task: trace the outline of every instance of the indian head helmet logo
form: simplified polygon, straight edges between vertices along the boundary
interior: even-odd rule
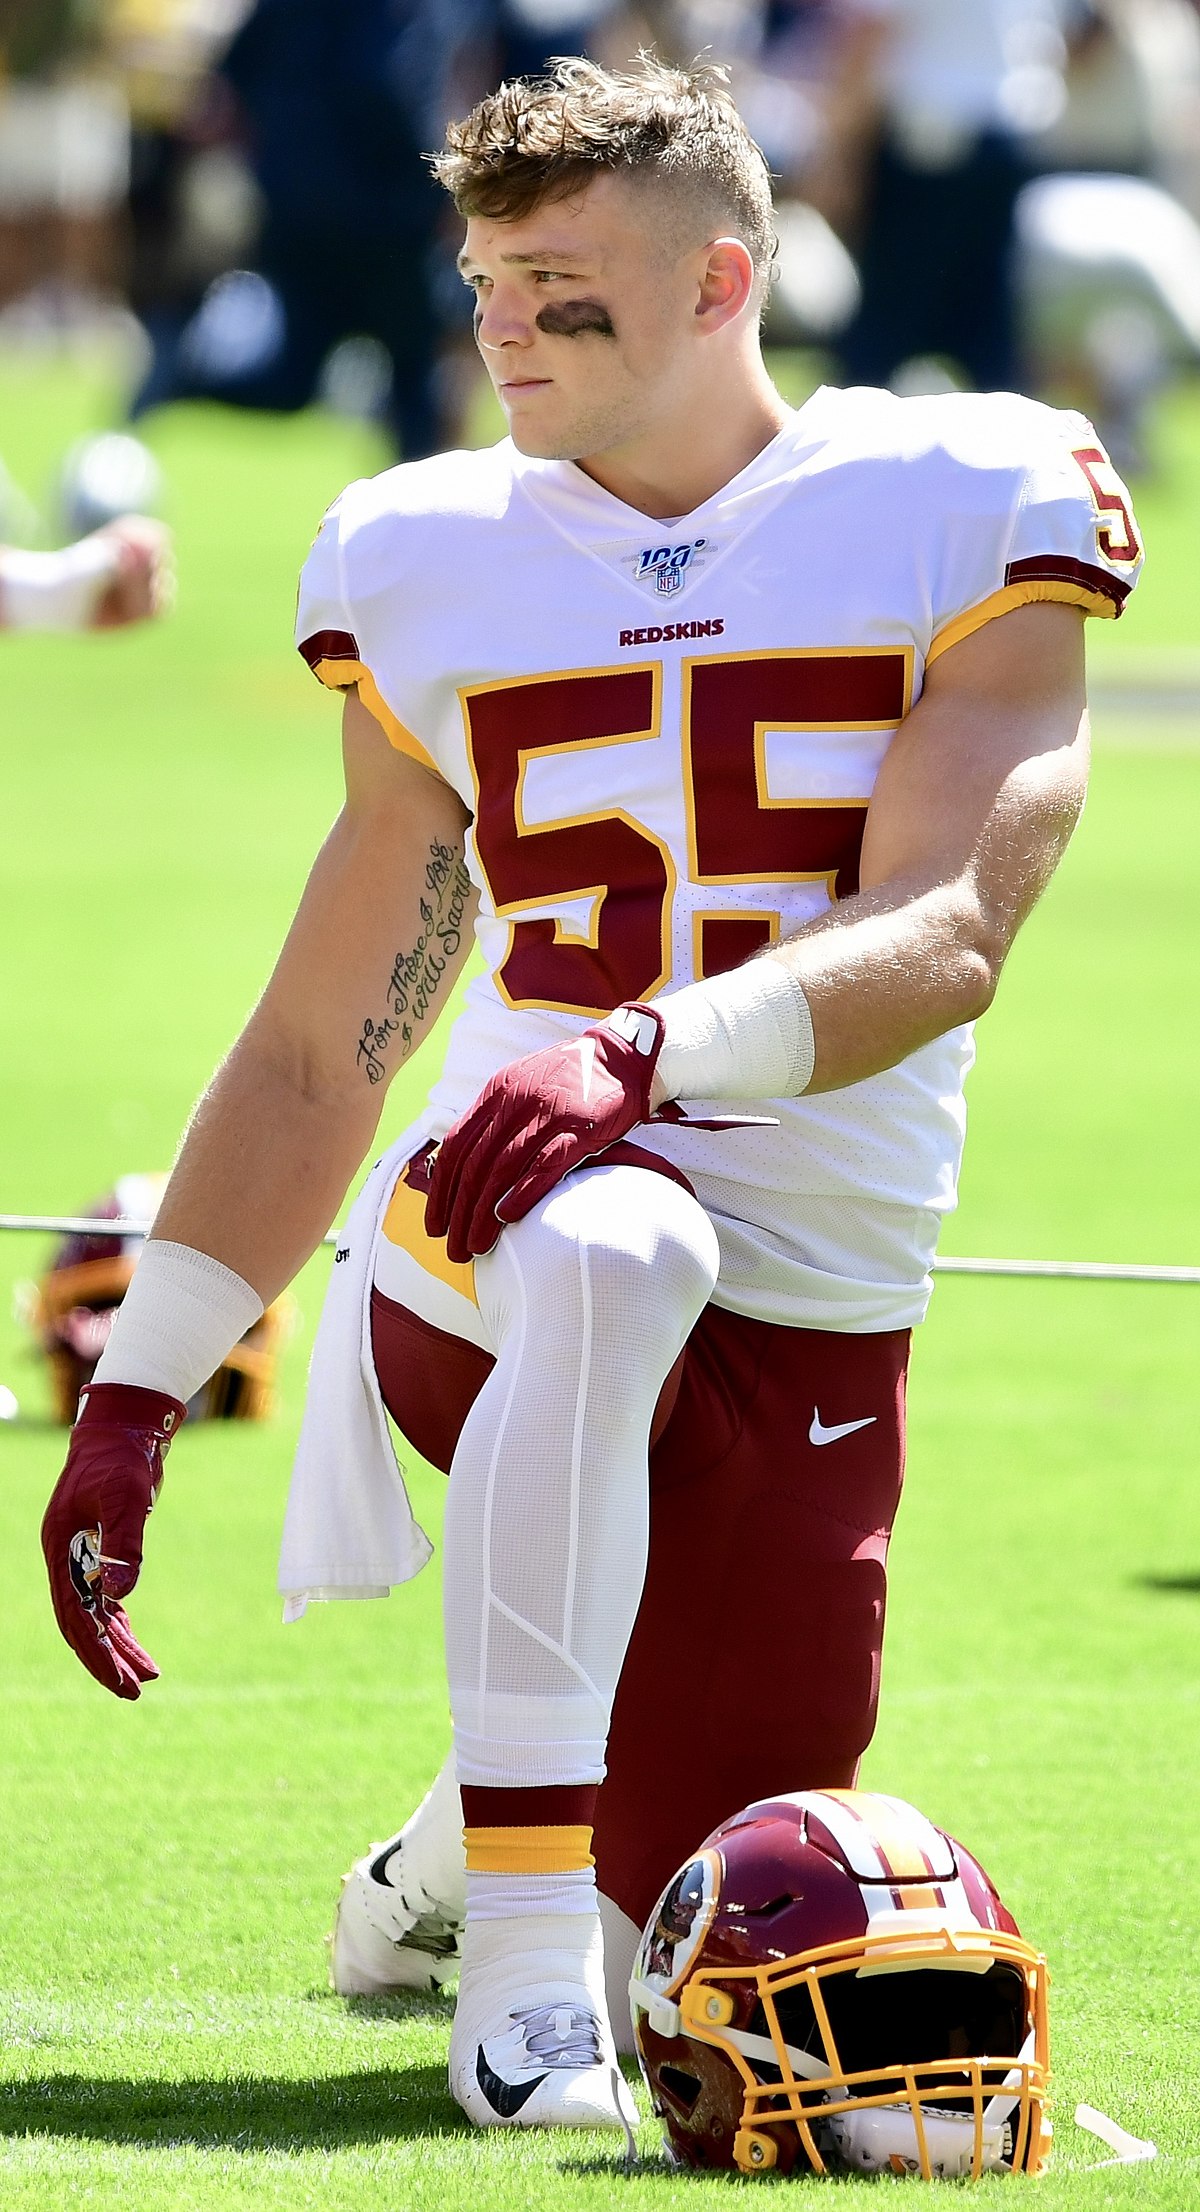
[[[706,543],[704,538],[674,546],[666,545],[642,549],[639,555],[635,574],[638,580],[653,581],[656,591],[663,596],[672,596],[682,588],[685,572]]]

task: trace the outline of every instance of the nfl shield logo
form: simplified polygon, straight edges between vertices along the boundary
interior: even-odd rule
[[[703,538],[673,546],[668,544],[642,549],[637,559],[636,576],[648,582],[652,580],[657,593],[663,596],[672,596],[682,589],[686,572],[708,541]]]

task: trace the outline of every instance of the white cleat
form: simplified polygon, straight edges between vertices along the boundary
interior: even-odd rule
[[[458,1972],[466,1906],[431,1896],[418,1880],[408,1875],[403,1835],[375,1847],[344,1876],[334,1926],[328,1939],[330,1982],[337,1994],[383,1996],[402,1990],[428,1992],[438,1990]]]
[[[555,1923],[539,1915],[533,1929],[520,1919],[472,1922],[468,1932],[450,2047],[449,2074],[451,2093],[472,2122],[479,2127],[604,2128],[621,2130],[633,2156],[637,2110],[619,2069],[603,1992],[603,1968],[599,1922],[592,1915],[564,1917]]]
[[[329,1943],[331,1984],[338,1994],[384,1996],[400,1990],[436,1991],[458,1971],[466,1909],[466,1881],[461,1802],[452,1760],[448,1758],[422,1802],[398,1834],[377,1845],[346,1874]]]

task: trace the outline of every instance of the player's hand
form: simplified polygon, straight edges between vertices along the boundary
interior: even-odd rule
[[[461,1263],[494,1247],[504,1224],[520,1219],[566,1175],[651,1117],[651,1085],[664,1031],[661,1018],[651,1007],[620,1008],[612,1019],[619,1027],[595,1026],[569,1042],[544,1048],[500,1069],[442,1141],[432,1170],[425,1221],[431,1237],[446,1237],[449,1259]]]
[[[97,601],[91,627],[109,628],[129,625],[165,613],[174,602],[175,582],[172,533],[164,524],[150,517],[132,515],[119,518],[96,533],[96,538],[114,547],[118,570]]]
[[[159,1669],[137,1642],[120,1601],[132,1591],[140,1572],[145,1522],[161,1487],[164,1453],[187,1411],[176,1399],[152,1390],[117,1384],[89,1385],[71,1437],[66,1464],[52,1495],[41,1530],[56,1618],[63,1636],[96,1679],[120,1698],[138,1698],[143,1682],[157,1678]]]

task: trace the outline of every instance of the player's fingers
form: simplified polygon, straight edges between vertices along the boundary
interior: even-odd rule
[[[440,1238],[446,1236],[456,1202],[462,1174],[474,1151],[481,1141],[490,1116],[481,1112],[482,1100],[446,1133],[439,1147],[431,1169],[425,1216],[426,1228],[431,1237]]]
[[[106,1482],[101,1493],[100,1549],[102,1563],[101,1582],[105,1598],[120,1600],[128,1596],[135,1587],[142,1565],[145,1524],[150,1502],[144,1482],[133,1487],[127,1473],[123,1470]]]
[[[466,1259],[491,1249],[499,1236],[498,1203],[535,1168],[544,1148],[543,1124],[522,1121],[507,1142],[495,1147],[496,1128],[491,1149],[478,1148],[470,1163],[464,1168],[447,1236],[448,1257]]]
[[[44,1542],[53,1609],[60,1633],[90,1674],[110,1693],[127,1699],[140,1695],[140,1675],[133,1653],[152,1667],[125,1624],[125,1633],[118,1643],[112,1638],[109,1622],[100,1604],[84,1605],[70,1570],[69,1550],[65,1540],[59,1545],[44,1533]]]
[[[460,1265],[473,1252],[472,1226],[481,1209],[490,1211],[496,1198],[516,1180],[527,1163],[521,1149],[528,1141],[530,1133],[523,1117],[516,1120],[515,1135],[512,1114],[497,1109],[458,1164],[452,1198],[446,1213],[447,1256]]]
[[[158,1679],[160,1671],[151,1657],[140,1644],[133,1632],[128,1617],[121,1607],[110,1607],[106,1614],[106,1629],[110,1644],[118,1660],[141,1682]]]
[[[110,1693],[125,1699],[136,1698],[140,1693],[140,1681],[129,1660],[116,1648],[106,1627],[101,1625],[98,1616],[86,1613],[73,1597],[74,1617],[65,1616],[55,1608],[65,1638],[90,1674]]]

